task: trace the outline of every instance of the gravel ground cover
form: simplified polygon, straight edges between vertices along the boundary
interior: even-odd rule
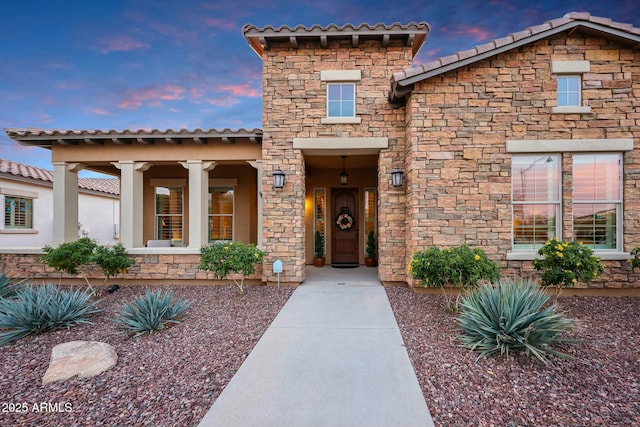
[[[560,297],[559,302],[567,316],[577,320],[575,327],[565,338],[582,340],[575,344],[565,344],[556,348],[575,357],[570,360],[554,358],[550,367],[523,356],[517,356],[509,360],[501,356],[478,359],[478,355],[462,347],[456,339],[458,329],[454,316],[445,314],[443,309],[444,299],[438,295],[419,295],[407,288],[388,288],[387,292],[411,360],[436,426],[640,426],[640,298],[580,297]]]
[[[98,306],[105,310],[92,318],[93,323],[26,338],[0,348],[0,426],[7,426],[190,426],[198,423],[230,380],[291,294],[294,288],[281,287],[247,286],[243,298],[236,297],[237,287],[230,286],[174,286],[162,288],[171,290],[175,298],[193,301],[182,323],[160,332],[135,338],[121,335],[112,321],[125,305],[144,293],[145,287],[127,286],[112,294],[106,294]],[[48,366],[53,345],[74,340],[92,340],[106,342],[114,346],[118,355],[118,364],[113,369],[93,378],[77,379],[42,385],[42,378]]]

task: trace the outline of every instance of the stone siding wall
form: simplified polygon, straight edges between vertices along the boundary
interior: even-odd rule
[[[532,273],[531,261],[507,261],[507,254],[512,251],[511,154],[506,152],[506,141],[512,140],[599,139],[634,138],[635,150],[624,153],[624,251],[640,245],[640,111],[640,52],[603,39],[574,35],[553,37],[433,78],[416,85],[407,106],[408,116],[406,155],[407,187],[407,262],[413,252],[433,245],[445,247],[466,243],[473,247],[482,247],[503,269],[504,274],[528,275]],[[563,61],[590,60],[590,71],[582,76],[583,104],[592,107],[590,114],[551,114],[551,107],[556,105],[556,82],[551,73],[551,60]],[[563,182],[562,223],[563,239],[572,239],[571,172],[571,153],[565,151],[562,155]],[[592,286],[638,286],[637,277],[623,260],[604,260],[608,273]]]
[[[396,191],[388,191],[390,172],[394,164],[404,162],[404,109],[392,109],[387,100],[391,73],[411,66],[412,57],[411,48],[394,41],[383,48],[380,41],[363,41],[353,48],[351,41],[330,41],[326,49],[317,43],[301,40],[296,50],[287,43],[272,43],[263,56],[263,163],[265,172],[262,188],[264,207],[264,248],[268,254],[264,264],[265,278],[270,282],[277,280],[271,271],[273,261],[278,258],[284,262],[283,281],[298,282],[304,280],[305,258],[314,254],[305,254],[305,239],[314,237],[305,235],[304,219],[305,207],[305,162],[303,152],[293,149],[293,138],[338,137],[388,137],[394,146],[381,152],[379,164],[379,203],[378,222],[380,257],[379,273],[382,280],[404,280],[404,202],[404,195]],[[361,124],[322,124],[320,120],[326,116],[326,83],[320,80],[320,70],[361,70],[361,81],[356,84],[356,115],[362,119]],[[276,191],[272,187],[272,173],[280,167],[287,178],[285,188]]]
[[[129,270],[128,274],[123,274],[112,280],[141,281],[151,281],[156,280],[164,283],[173,281],[180,282],[197,282],[201,283],[220,282],[213,274],[199,269],[200,254],[146,254],[144,255],[132,255],[136,262]],[[61,278],[59,273],[43,264],[40,260],[40,255],[30,254],[5,254],[0,254],[0,272],[4,273],[11,278],[26,278],[31,279],[37,283],[49,280],[56,282]],[[91,282],[95,285],[100,283],[105,277],[97,266],[88,271]],[[255,274],[247,278],[254,282],[259,281],[262,275],[262,265],[257,265]],[[62,280],[77,277],[63,274]],[[222,282],[228,283],[229,279]]]

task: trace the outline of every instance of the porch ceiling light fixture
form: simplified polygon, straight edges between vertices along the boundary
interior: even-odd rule
[[[343,185],[347,185],[348,183],[348,174],[346,171],[346,166],[345,168],[346,160],[346,156],[344,155],[342,155],[343,163],[343,169],[340,175],[340,184]]]
[[[274,172],[273,173],[273,188],[276,189],[282,189],[284,186],[286,180],[285,177],[285,173],[279,168]]]
[[[403,172],[397,165],[391,172],[392,183],[393,187],[401,187],[403,182]]]

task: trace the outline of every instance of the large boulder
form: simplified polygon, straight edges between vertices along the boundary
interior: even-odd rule
[[[56,345],[52,350],[50,364],[43,378],[43,384],[58,381],[62,381],[77,376],[81,378],[93,377],[114,367],[117,362],[117,355],[114,348],[110,345],[105,343],[92,341],[73,341]]]

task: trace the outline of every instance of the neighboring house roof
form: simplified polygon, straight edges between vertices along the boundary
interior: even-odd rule
[[[34,128],[19,129],[5,128],[6,134],[12,139],[25,146],[39,146],[50,150],[54,141],[64,145],[76,145],[83,143],[94,145],[102,145],[106,141],[122,144],[138,143],[143,144],[153,144],[157,142],[162,142],[172,144],[179,144],[184,139],[189,139],[204,144],[210,141],[217,140],[226,143],[233,143],[235,138],[247,138],[256,143],[262,143],[262,129],[247,130],[243,128],[233,130],[226,128],[222,130],[213,129],[205,130],[198,129],[192,130],[183,129],[177,130],[170,129],[166,130],[151,129],[147,130],[49,130]]]
[[[27,181],[39,181],[48,184],[53,184],[53,171],[19,163],[4,159],[0,159],[0,177],[5,176],[9,176]],[[92,192],[105,193],[111,195],[119,195],[119,179],[115,178],[78,178],[78,188]]]
[[[472,48],[422,64],[421,66],[394,73],[391,79],[391,90],[389,94],[389,101],[394,104],[402,104],[405,98],[412,90],[414,84],[440,74],[445,73],[536,41],[562,32],[579,30],[635,47],[640,44],[640,29],[630,24],[614,22],[610,19],[592,16],[588,13],[578,12],[571,12],[560,18],[548,21],[540,25],[529,27],[523,30]]]
[[[352,46],[357,47],[361,41],[374,39],[382,41],[384,47],[391,41],[399,39],[407,46],[411,46],[414,57],[425,41],[430,30],[429,24],[425,22],[404,24],[397,23],[387,25],[380,23],[373,25],[365,23],[359,25],[347,24],[340,26],[333,24],[322,26],[316,24],[309,27],[299,25],[292,28],[288,26],[273,27],[267,26],[261,28],[251,25],[245,25],[242,31],[245,38],[253,50],[261,57],[265,50],[269,50],[270,42],[280,42],[285,41],[290,43],[291,47],[295,49],[301,40],[319,40],[322,47],[327,48],[329,39],[351,40]]]

